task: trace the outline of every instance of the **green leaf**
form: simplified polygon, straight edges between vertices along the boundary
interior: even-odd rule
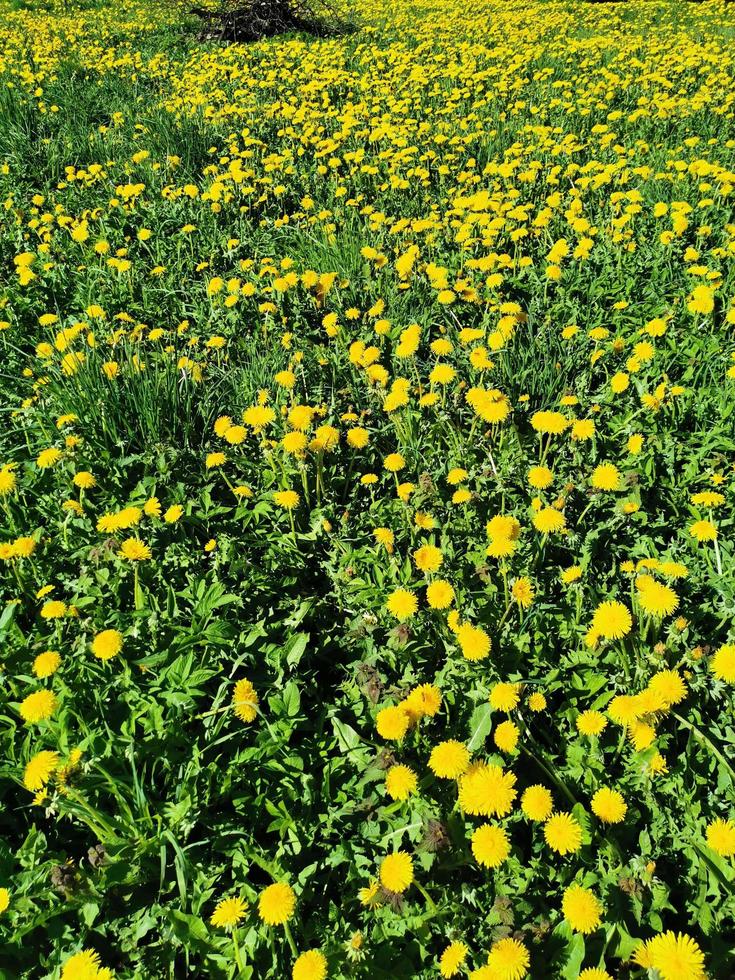
[[[81,909],[81,913],[85,923],[88,927],[92,925],[96,918],[99,912],[99,905],[94,902],[85,902]]]
[[[580,969],[585,957],[585,941],[582,934],[576,933],[568,943],[566,948],[567,962],[562,974],[565,980],[575,980],[579,975]]]
[[[299,689],[295,681],[291,681],[286,686],[283,692],[283,700],[285,711],[288,717],[292,718],[298,715],[300,707],[300,694]]]
[[[297,666],[301,659],[305,651],[309,639],[309,635],[304,633],[297,633],[288,640],[284,648],[284,658],[289,667],[293,668]]]
[[[338,746],[341,752],[349,753],[361,746],[362,742],[361,738],[357,731],[349,725],[343,722],[338,718],[333,716],[331,720]]]
[[[474,709],[470,721],[470,738],[467,744],[469,751],[474,751],[483,745],[492,727],[492,709],[489,703],[485,703]]]
[[[168,918],[175,936],[184,944],[191,942],[195,945],[210,945],[210,935],[207,926],[200,917],[184,913],[176,909],[168,909]]]

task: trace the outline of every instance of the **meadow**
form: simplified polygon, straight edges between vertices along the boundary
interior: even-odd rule
[[[321,40],[298,34],[241,46],[203,41],[185,7],[161,0],[0,0],[0,980],[448,978],[479,980],[732,980],[735,967],[735,7],[722,1],[640,0],[610,4],[539,0],[358,0],[353,33]]]

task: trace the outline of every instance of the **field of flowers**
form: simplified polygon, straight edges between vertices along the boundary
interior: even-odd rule
[[[292,36],[240,47],[201,42],[198,23],[171,3],[136,0],[0,0],[0,980],[429,978],[731,980],[735,967],[735,8],[721,1],[634,0],[617,4],[483,0],[360,0],[355,34],[323,40]]]

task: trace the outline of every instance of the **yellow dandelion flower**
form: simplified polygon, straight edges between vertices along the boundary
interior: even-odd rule
[[[414,879],[413,863],[410,855],[399,851],[384,857],[380,867],[380,882],[386,890],[400,895],[409,888]]]

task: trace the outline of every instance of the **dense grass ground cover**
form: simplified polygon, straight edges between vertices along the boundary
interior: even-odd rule
[[[467,2],[362,5],[355,35],[323,41],[294,37],[229,49],[198,43],[195,25],[170,6],[134,3],[0,3],[0,514],[0,664],[0,978],[292,977],[647,978],[732,978],[735,958],[735,563],[735,33],[732,6],[633,1],[616,5]]]

